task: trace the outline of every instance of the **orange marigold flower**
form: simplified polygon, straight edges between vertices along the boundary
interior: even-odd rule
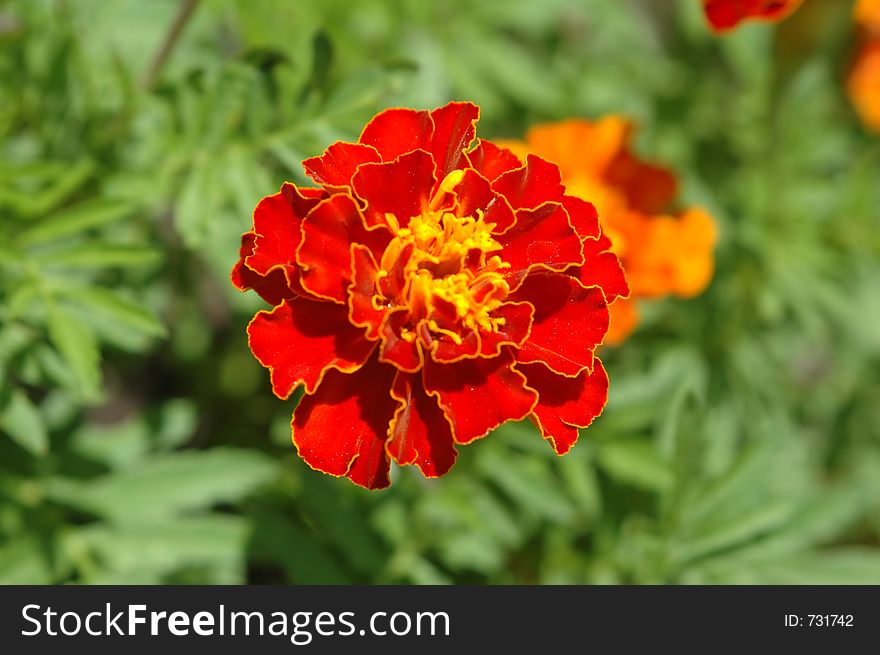
[[[416,465],[428,478],[445,474],[455,462],[456,446],[470,443],[507,421],[531,417],[558,454],[565,454],[606,404],[608,380],[601,361],[593,354],[609,327],[608,301],[629,294],[624,274],[591,204],[566,193],[558,166],[532,155],[522,164],[513,153],[484,140],[471,147],[480,110],[474,104],[453,102],[432,112],[390,108],[369,121],[357,143],[334,142],[322,155],[303,161],[307,175],[319,186],[302,188],[288,183],[256,206],[252,231],[245,234],[231,280],[240,290],[253,289],[275,308],[257,313],[248,327],[249,345],[256,358],[269,370],[274,393],[284,400],[300,385],[306,393],[293,413],[292,438],[301,456],[311,467],[373,489],[389,486],[390,461]]]
[[[502,142],[523,158],[532,153],[558,163],[569,193],[592,200],[598,209],[602,227],[612,240],[612,249],[622,260],[632,293],[629,299],[620,298],[610,305],[611,323],[606,342],[618,343],[626,338],[637,325],[638,315],[634,299],[655,297],[671,294],[686,297],[697,295],[708,285],[714,270],[713,250],[716,239],[715,221],[704,210],[692,208],[677,216],[667,215],[666,210],[676,193],[676,180],[668,170],[640,161],[629,149],[633,130],[632,124],[619,116],[609,116],[594,122],[576,119],[531,127],[524,142]]]
[[[736,27],[741,21],[749,19],[756,19],[768,21],[777,21],[783,19],[795,10],[801,4],[802,0],[703,0],[705,14],[713,30],[720,32],[728,31]]]
[[[865,126],[871,130],[880,132],[880,38],[867,38],[860,46],[847,79],[847,91],[850,99]]]
[[[880,33],[880,0],[857,0],[854,9],[854,15],[856,22],[869,30]]]

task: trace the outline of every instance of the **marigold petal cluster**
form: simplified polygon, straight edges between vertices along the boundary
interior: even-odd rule
[[[609,328],[608,304],[630,292],[620,263],[602,232],[594,205],[566,192],[558,166],[534,154],[521,161],[508,150],[475,137],[480,108],[470,103],[454,102],[434,110],[389,109],[372,118],[356,143],[338,142],[302,164],[316,187],[285,184],[279,193],[263,199],[254,210],[252,230],[244,234],[231,282],[241,290],[253,289],[274,308],[256,313],[247,330],[252,353],[269,371],[274,394],[285,400],[299,386],[305,391],[292,416],[292,438],[300,456],[313,468],[374,490],[390,485],[390,462],[417,466],[426,477],[442,476],[454,465],[458,446],[473,442],[507,421],[531,418],[558,454],[564,454],[605,406],[608,384],[606,372],[595,352]]]

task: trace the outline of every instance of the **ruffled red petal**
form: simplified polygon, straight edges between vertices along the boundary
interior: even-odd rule
[[[286,399],[299,384],[304,384],[307,393],[313,393],[329,368],[350,372],[361,366],[376,346],[364,337],[363,329],[349,324],[346,308],[329,302],[320,302],[298,297],[286,300],[272,310],[258,312],[248,326],[249,345],[256,358],[269,369],[273,391],[280,399]]]
[[[577,269],[577,277],[584,286],[597,286],[601,287],[609,304],[618,298],[627,298],[630,294],[630,290],[622,264],[617,255],[610,250],[611,242],[606,236],[598,238],[585,239],[583,246],[584,264]]]
[[[529,153],[526,162],[522,167],[505,172],[492,182],[493,189],[505,196],[515,210],[524,209],[530,210],[535,209],[548,202],[561,200],[565,190],[561,180],[561,174],[557,165]]]
[[[390,390],[396,370],[373,358],[356,372],[349,374],[329,371],[314,394],[304,396],[293,413],[292,430],[293,442],[304,461],[313,468],[335,476],[346,476],[355,483],[369,489],[380,489],[389,486],[390,461],[385,448],[391,421],[399,402],[390,396]]]
[[[436,163],[437,180],[443,180],[448,173],[455,169],[460,168],[465,149],[471,144],[475,137],[476,130],[475,126],[479,118],[480,111],[478,106],[469,102],[451,102],[446,105],[430,112],[433,128],[430,150]]]
[[[572,377],[593,366],[595,349],[601,342],[607,331],[609,323],[609,314],[603,291],[597,287],[584,288],[575,278],[560,274],[538,272],[528,276],[514,295],[514,299],[531,303],[536,309],[529,338],[521,347],[518,354],[518,360],[525,363],[542,362],[559,374]]]
[[[512,288],[516,288],[526,276],[532,267],[540,267],[552,270],[563,270],[568,267],[580,265],[583,261],[581,241],[569,222],[568,215],[563,206],[557,203],[547,203],[536,211],[521,210],[517,212],[518,220],[512,228],[496,238],[503,247],[500,257],[511,266],[505,270],[505,275]]]
[[[479,140],[477,146],[466,154],[472,167],[490,181],[495,181],[500,175],[523,166],[523,162],[510,150],[499,146],[489,141]]]
[[[321,189],[299,188],[286,182],[279,193],[263,198],[258,204],[253,215],[254,232],[256,237],[253,253],[247,257],[245,264],[258,274],[265,275],[276,265],[295,266],[295,254],[301,239],[300,227],[303,219],[327,194]]]
[[[361,243],[379,254],[390,239],[390,235],[384,230],[367,230],[363,216],[355,201],[346,194],[336,194],[324,200],[314,208],[302,222],[302,242],[297,253],[297,259],[301,267],[301,274],[303,287],[320,297],[342,303],[346,301],[346,292],[351,280],[351,243]]]
[[[242,235],[239,260],[232,269],[231,280],[234,286],[241,291],[253,289],[268,303],[273,306],[279,304],[283,299],[292,297],[296,294],[290,287],[285,274],[281,267],[270,270],[267,275],[260,275],[245,265],[245,259],[251,255],[255,246],[256,236],[252,231]]]
[[[378,151],[370,145],[354,143],[346,143],[341,141],[333,144],[320,156],[307,159],[302,162],[307,175],[317,183],[335,189],[341,189],[349,187],[353,175],[361,164],[381,161],[381,157]]]
[[[359,143],[371,146],[377,150],[383,161],[390,161],[405,153],[418,149],[429,149],[433,126],[429,112],[402,108],[392,108],[384,111],[375,116],[365,127],[360,136]]]
[[[500,318],[505,321],[496,332],[480,331],[480,355],[484,357],[493,357],[500,354],[502,346],[507,345],[521,346],[527,339],[530,333],[535,308],[529,303],[506,302],[491,314],[493,318]]]
[[[608,391],[608,377],[600,360],[596,359],[592,371],[584,371],[574,378],[558,375],[542,364],[517,364],[517,369],[526,376],[528,386],[536,390],[540,399],[532,412],[543,435],[551,444],[557,454],[562,455],[568,452],[578,438],[578,428],[587,428],[603,410],[607,401]]]
[[[424,150],[418,150],[404,154],[392,161],[362,165],[353,177],[353,186],[355,193],[367,204],[364,213],[368,226],[387,225],[386,214],[393,214],[404,226],[408,219],[420,214],[427,209],[431,192],[436,181],[432,156]]]
[[[420,375],[411,375],[399,372],[393,384],[391,393],[400,403],[391,425],[390,438],[387,444],[387,450],[393,459],[402,465],[416,464],[426,477],[438,477],[444,475],[453,465],[457,456],[450,423],[434,396],[430,396],[424,391]]]
[[[560,201],[568,214],[570,223],[581,239],[590,238],[597,238],[601,234],[599,216],[595,206],[591,203],[577,197],[565,195]]]
[[[428,359],[423,370],[423,383],[426,391],[437,396],[440,404],[452,424],[455,443],[466,444],[485,435],[491,430],[509,420],[520,420],[529,414],[537,401],[537,394],[525,386],[525,378],[512,367],[514,356],[506,349],[499,357],[488,359],[469,359],[450,364],[439,364]]]
[[[516,217],[512,208],[504,197],[493,190],[489,181],[475,170],[470,168],[463,170],[463,176],[460,182],[454,189],[457,205],[457,216],[477,216],[478,212],[482,214],[485,221],[495,225],[493,232],[502,233],[511,227],[516,221]]]
[[[406,372],[415,372],[422,366],[424,359],[421,344],[415,337],[415,332],[411,333],[411,339],[403,338],[403,331],[410,320],[410,308],[402,308],[389,311],[380,325],[379,331],[381,340],[380,359],[385,362],[392,364],[397,368]]]
[[[351,321],[355,324],[367,328],[367,339],[378,339],[380,326],[387,310],[375,308],[371,300],[377,294],[376,277],[379,269],[375,258],[368,247],[358,244],[353,244],[351,249],[352,267],[352,282],[348,289]]]

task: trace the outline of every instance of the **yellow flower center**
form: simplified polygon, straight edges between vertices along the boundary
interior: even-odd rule
[[[501,272],[510,266],[493,253],[503,248],[492,236],[493,223],[486,222],[479,209],[474,216],[459,217],[449,211],[438,209],[444,197],[460,183],[464,172],[458,170],[451,173],[444,179],[429,206],[419,215],[409,218],[404,227],[392,213],[385,216],[395,236],[384,251],[378,274],[380,278],[395,274],[395,270],[402,266],[405,283],[397,302],[410,308],[414,316],[425,316],[430,331],[447,335],[458,344],[462,339],[450,323],[451,313],[459,324],[469,330],[499,331],[505,320],[491,315],[503,302],[510,290]],[[403,333],[404,338],[414,340],[415,332]]]

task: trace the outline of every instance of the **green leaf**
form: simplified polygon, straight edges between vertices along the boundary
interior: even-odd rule
[[[257,487],[270,481],[276,474],[276,465],[272,460],[255,451],[227,448],[217,448],[207,451],[174,452],[142,459],[136,468],[126,469],[103,476],[83,485],[72,484],[68,480],[59,481],[54,490],[59,501],[66,501],[102,515],[116,522],[136,522],[168,517],[183,511],[207,508],[216,504],[241,500]]]
[[[81,320],[65,309],[53,303],[48,306],[47,319],[47,327],[51,341],[69,367],[77,381],[80,395],[85,399],[94,400],[100,395],[101,372],[100,367],[100,355],[97,342],[92,332]]]
[[[13,392],[5,406],[0,411],[0,427],[20,445],[34,455],[45,455],[48,451],[48,437],[40,414],[22,390],[18,389]]]
[[[32,246],[53,241],[71,235],[121,220],[129,216],[136,209],[132,204],[120,201],[102,200],[94,200],[89,202],[85,202],[60,212],[32,227],[24,231],[19,235],[18,242],[24,246]]]
[[[627,441],[615,441],[602,444],[597,453],[597,463],[607,474],[621,482],[649,491],[662,492],[670,488],[673,481],[673,475],[670,467],[660,456],[653,444],[644,441],[631,440]]]
[[[0,547],[0,584],[6,585],[27,584],[48,584],[52,582],[51,575],[48,564],[38,544],[26,537],[5,541]]]
[[[101,313],[127,327],[149,336],[161,337],[167,334],[166,328],[154,317],[152,313],[138,303],[123,296],[116,292],[99,287],[83,287],[65,286],[61,291],[66,299],[74,301],[88,310]]]
[[[34,259],[42,265],[50,267],[81,268],[127,267],[147,266],[158,262],[161,258],[161,253],[154,248],[88,242],[36,254]]]
[[[133,579],[147,579],[159,583],[163,577],[189,567],[203,567],[208,569],[208,582],[232,584],[244,582],[246,543],[249,531],[247,522],[238,516],[211,516],[151,521],[146,518],[121,525],[98,525],[81,528],[66,537],[65,550],[75,552],[94,551],[100,559],[102,567],[91,576],[87,575],[84,582],[89,583],[127,582]]]

